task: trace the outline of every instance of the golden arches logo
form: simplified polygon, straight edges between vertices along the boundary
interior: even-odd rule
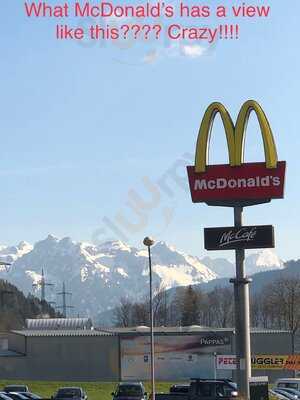
[[[211,133],[215,117],[219,112],[225,131],[229,157],[229,162],[231,166],[241,166],[244,160],[245,136],[249,118],[252,111],[256,114],[259,123],[263,141],[266,164],[266,168],[276,168],[278,160],[275,142],[269,122],[261,106],[255,100],[247,100],[242,106],[239,112],[235,126],[228,111],[221,103],[217,102],[212,103],[206,110],[202,120],[197,140],[195,162],[195,173],[201,173],[205,172],[208,161],[209,145]]]

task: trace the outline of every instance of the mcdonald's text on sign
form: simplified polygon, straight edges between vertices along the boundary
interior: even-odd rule
[[[238,201],[262,202],[284,197],[284,185],[286,165],[285,161],[278,161],[276,146],[270,126],[266,116],[259,104],[253,100],[248,100],[242,105],[235,124],[226,108],[220,103],[212,103],[207,109],[203,117],[199,131],[196,149],[195,165],[187,167],[191,195],[193,203],[202,202],[217,202],[222,203]],[[244,150],[246,130],[251,111],[255,113],[257,117],[263,141],[265,157],[265,162],[244,163]],[[208,165],[208,158],[210,137],[216,114],[220,114],[226,136],[228,153],[229,163],[221,165]]]
[[[229,165],[216,165],[208,166],[205,172],[201,173],[195,172],[195,167],[187,166],[192,200],[194,203],[218,200],[240,200],[273,199],[284,197],[284,180],[286,163],[283,161],[277,163],[277,167],[272,169],[266,168],[265,163],[245,163],[238,167],[232,167]]]

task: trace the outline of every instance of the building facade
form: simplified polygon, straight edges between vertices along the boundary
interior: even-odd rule
[[[0,379],[40,380],[57,381],[102,381],[137,380],[148,380],[150,375],[150,345],[149,328],[144,327],[103,330],[101,331],[90,329],[57,329],[53,330],[41,329],[28,329],[20,331],[13,331],[8,334],[5,349],[0,352]],[[156,328],[155,333],[155,349],[156,379],[163,381],[180,381],[198,377],[209,378],[216,377],[235,377],[234,370],[229,369],[221,370],[216,370],[216,355],[235,355],[235,337],[233,329],[216,329],[193,326],[192,327]],[[251,335],[252,355],[285,355],[292,354],[292,335],[287,331],[252,330]],[[293,375],[293,371],[264,369],[252,370],[252,376],[263,375],[268,375],[271,382],[280,377],[289,377]]]

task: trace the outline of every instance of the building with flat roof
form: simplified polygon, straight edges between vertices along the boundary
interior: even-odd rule
[[[148,327],[141,326],[130,328],[112,328],[104,330],[88,329],[28,329],[10,332],[7,336],[8,341],[5,355],[0,353],[0,379],[44,380],[55,381],[109,381],[132,380],[148,380],[150,376],[150,334]],[[235,336],[234,329],[216,329],[198,326],[189,327],[161,327],[155,328],[155,353],[156,379],[163,381],[178,381],[187,380],[192,377],[212,378],[216,373],[218,377],[225,377],[235,378],[233,370],[216,370],[216,355],[235,355]],[[251,334],[252,355],[285,355],[292,354],[292,334],[288,331],[252,329]],[[268,375],[271,382],[280,377],[288,377],[293,375],[293,371],[283,370],[270,370],[262,369],[252,371],[253,375]]]

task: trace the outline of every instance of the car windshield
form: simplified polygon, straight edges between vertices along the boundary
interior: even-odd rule
[[[298,388],[298,384],[296,383],[289,383],[281,382],[283,383],[278,383],[278,385],[277,386],[281,388],[292,388],[296,389]]]
[[[57,397],[61,398],[65,398],[80,397],[81,395],[80,390],[75,388],[71,388],[67,389],[59,389],[57,393]]]
[[[117,391],[117,396],[121,397],[122,396],[128,396],[135,397],[142,396],[142,390],[140,386],[134,385],[120,385]]]

